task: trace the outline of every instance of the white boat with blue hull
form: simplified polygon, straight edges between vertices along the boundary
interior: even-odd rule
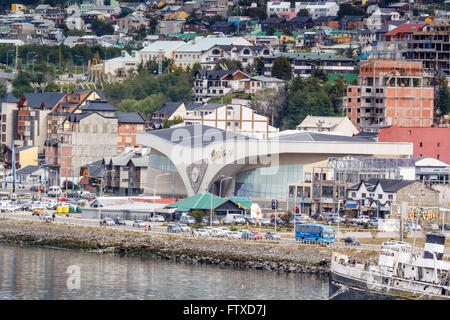
[[[332,254],[330,278],[330,299],[387,299],[450,300],[450,262],[442,260],[444,251],[445,238],[444,234],[430,233],[426,235],[426,242],[423,254],[414,253],[413,250],[406,250],[401,248],[397,251],[389,250],[383,250],[376,265],[359,263],[345,255],[337,253]]]

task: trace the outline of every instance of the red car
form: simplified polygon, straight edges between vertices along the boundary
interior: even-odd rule
[[[250,231],[255,235],[256,239],[257,240],[261,240],[263,239],[263,235],[261,233],[254,231]]]

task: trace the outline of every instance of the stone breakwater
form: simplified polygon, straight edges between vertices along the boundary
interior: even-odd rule
[[[305,273],[328,274],[331,252],[330,248],[313,246],[237,240],[203,239],[165,235],[145,234],[138,232],[116,230],[36,222],[21,222],[12,220],[0,219],[0,243],[8,243],[18,245],[32,245],[85,250],[93,252],[148,257],[156,257],[160,259],[225,266],[297,273]]]

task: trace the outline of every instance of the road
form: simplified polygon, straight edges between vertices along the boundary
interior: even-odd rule
[[[118,226],[114,225],[110,226],[100,226],[100,221],[97,219],[86,219],[70,216],[69,217],[57,214],[53,223],[60,224],[67,224],[79,226],[103,228],[112,229],[123,232],[128,231],[175,236],[180,237],[192,237],[190,232],[178,233],[167,233],[167,227],[161,222],[146,222],[151,225],[151,231],[146,231],[142,228],[133,227],[133,221],[125,220],[126,226]],[[46,223],[37,216],[32,216],[30,212],[22,211],[24,212],[6,213],[0,214],[1,217],[22,221],[33,221]],[[381,245],[362,244],[357,246],[350,246],[340,242],[336,242],[329,245],[328,246],[332,248],[351,248],[361,250],[381,251]],[[283,237],[279,240],[263,240],[261,241],[285,244],[293,244],[297,243],[291,235],[290,239],[286,234],[281,234]],[[207,238],[213,241],[218,241],[229,240],[225,238],[209,237]],[[445,250],[445,256],[450,256],[450,252]]]

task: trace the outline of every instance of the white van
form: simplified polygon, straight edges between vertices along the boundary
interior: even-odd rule
[[[245,224],[245,220],[242,214],[227,214],[227,215],[224,222],[227,224]]]
[[[48,190],[48,196],[55,197],[57,197],[62,194],[62,191],[60,187],[58,186],[50,186]]]

